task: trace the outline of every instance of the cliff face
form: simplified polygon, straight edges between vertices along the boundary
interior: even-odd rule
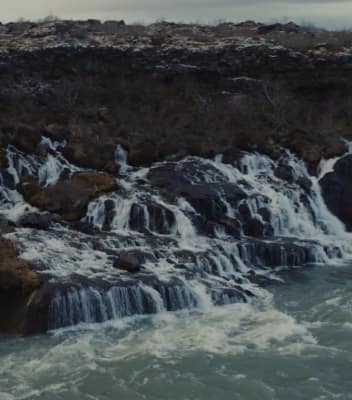
[[[97,21],[79,22],[60,21],[40,24],[15,24],[3,26],[0,37],[0,108],[0,138],[2,146],[11,143],[25,150],[35,150],[43,133],[56,139],[66,139],[68,143],[65,152],[67,158],[81,166],[108,170],[114,157],[113,150],[117,143],[129,149],[129,163],[136,165],[149,164],[154,161],[181,157],[187,154],[207,156],[219,153],[232,154],[236,148],[244,149],[253,148],[275,155],[278,144],[290,148],[314,166],[321,158],[341,154],[345,149],[339,138],[351,136],[352,74],[352,58],[350,38],[341,34],[301,28],[293,24],[266,26],[252,23],[220,25],[216,27],[191,26],[161,23],[145,27],[128,26],[118,23],[101,24]]]

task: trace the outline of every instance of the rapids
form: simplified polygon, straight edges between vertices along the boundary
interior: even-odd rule
[[[318,265],[280,273],[281,282],[268,286],[261,296],[250,302],[208,308],[203,311],[168,313],[163,312],[150,316],[138,316],[108,321],[102,324],[83,324],[51,332],[47,335],[25,338],[0,338],[0,400],[108,400],[119,398],[126,400],[152,399],[189,400],[241,399],[252,400],[350,399],[352,390],[350,372],[352,363],[351,348],[352,310],[351,306],[352,284],[351,266]]]
[[[290,152],[283,150],[279,159],[275,161],[266,156],[255,153],[242,153],[230,163],[224,162],[221,155],[213,159],[187,157],[179,161],[167,161],[154,164],[148,168],[133,168],[127,164],[127,154],[121,146],[117,146],[115,176],[119,190],[101,196],[90,202],[85,217],[77,223],[53,222],[47,230],[22,227],[20,221],[24,215],[38,211],[27,203],[16,189],[22,177],[29,174],[34,176],[43,188],[54,184],[60,179],[67,179],[81,169],[68,162],[62,154],[65,143],[55,142],[43,137],[41,147],[46,150],[39,155],[26,154],[10,145],[6,151],[8,167],[0,176],[0,213],[18,226],[5,236],[15,242],[22,257],[44,276],[48,295],[48,330],[85,323],[102,322],[140,314],[154,314],[181,310],[208,309],[215,305],[228,305],[234,303],[245,303],[264,295],[261,288],[280,280],[280,271],[312,264],[328,264],[348,262],[352,250],[350,234],[346,232],[343,224],[329,212],[322,198],[318,178],[309,175],[306,166]],[[114,267],[119,260],[126,260],[138,269],[135,274]],[[331,167],[327,161],[321,163],[321,175]]]

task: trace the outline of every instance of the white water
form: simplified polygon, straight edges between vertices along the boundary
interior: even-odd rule
[[[349,399],[352,388],[350,377],[351,360],[350,341],[352,323],[351,300],[351,265],[344,267],[322,266],[294,271],[287,275],[284,283],[270,287],[265,296],[250,303],[228,305],[209,309],[204,312],[159,313],[153,316],[128,317],[99,324],[82,324],[69,328],[57,330],[45,336],[13,339],[0,338],[0,398],[14,400],[109,400],[120,398],[125,400],[156,399],[224,400],[243,399],[250,400]]]
[[[249,300],[251,295],[264,296],[266,292],[258,288],[256,282],[258,278],[278,279],[276,273],[284,268],[298,267],[308,263],[324,263],[348,260],[352,254],[351,235],[346,232],[343,224],[329,212],[323,201],[317,179],[309,175],[304,163],[286,151],[278,162],[258,154],[246,154],[237,165],[223,164],[221,157],[211,160],[189,157],[177,163],[158,163],[147,169],[135,169],[127,165],[126,151],[120,145],[116,150],[116,162],[119,166],[119,191],[103,195],[89,204],[86,217],[81,222],[96,228],[100,232],[91,235],[56,224],[47,232],[24,228],[18,228],[7,236],[16,242],[23,258],[39,268],[54,283],[66,284],[55,291],[51,306],[52,327],[104,321],[136,314],[153,313],[190,308],[211,309],[213,305]],[[226,225],[216,224],[212,233],[203,231],[197,224],[202,212],[181,194],[173,198],[152,184],[149,175],[162,168],[170,168],[172,173],[178,174],[186,186],[214,188],[214,200],[209,206],[222,210],[221,218],[236,220],[241,217],[241,206],[249,210],[250,218],[266,225],[273,230],[268,238],[255,239],[247,237],[242,225],[239,239],[226,233]],[[65,160],[60,151],[65,144],[43,138],[42,146],[48,150],[46,156],[27,155],[10,146],[7,150],[9,165],[7,171],[16,185],[25,174],[34,174],[43,187],[54,184],[65,170],[68,177],[79,169]],[[0,213],[17,222],[24,213],[34,211],[15,190],[4,186],[4,182],[0,178]],[[116,269],[112,266],[122,250],[143,252],[142,273],[135,275]],[[289,183],[275,176],[275,170],[280,162],[293,169],[293,182]],[[226,192],[235,187],[244,194],[243,200],[236,201]],[[298,178],[305,178],[312,186],[308,192],[301,188],[298,182]],[[267,209],[269,221],[264,221],[262,211]],[[323,167],[321,171],[330,171],[332,163],[328,168]]]

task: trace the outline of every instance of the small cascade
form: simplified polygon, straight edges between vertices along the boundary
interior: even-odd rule
[[[346,233],[343,223],[331,214],[324,203],[317,178],[310,176],[304,163],[288,151],[284,151],[276,162],[265,155],[246,153],[232,164],[223,163],[221,155],[212,160],[189,156],[179,162],[159,162],[148,168],[137,169],[127,164],[127,152],[119,145],[115,152],[117,191],[104,194],[89,203],[85,217],[76,224],[54,224],[46,231],[19,227],[6,235],[17,244],[22,257],[41,272],[49,286],[49,329],[85,323],[101,322],[129,316],[187,309],[208,309],[215,305],[248,301],[259,292],[258,286],[264,282],[278,279],[279,271],[309,264],[329,263],[348,259],[352,253],[351,235]],[[60,179],[69,179],[72,174],[80,169],[67,161],[61,152],[66,143],[55,142],[43,137],[41,155],[26,154],[11,146],[7,148],[8,167],[0,172],[0,214],[17,222],[19,216],[34,210],[15,189],[24,175],[33,175],[42,187],[54,184]],[[321,175],[330,168],[326,165],[321,168]]]
[[[127,151],[119,144],[116,148],[115,151],[115,162],[118,167],[119,165],[119,173],[122,174],[126,173],[128,171],[129,167],[127,163],[127,159],[128,155]]]
[[[151,314],[167,311],[175,311],[183,309],[191,309],[197,306],[195,295],[184,286],[169,286],[161,284],[155,287],[149,286],[139,282],[137,285],[125,286],[113,286],[107,290],[103,290],[92,287],[71,287],[56,294],[50,303],[49,316],[50,314],[49,329],[55,329],[61,327],[76,325],[80,323],[84,323],[103,322],[108,320],[126,317],[134,315]]]

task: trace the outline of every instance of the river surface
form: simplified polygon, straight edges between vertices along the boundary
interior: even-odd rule
[[[352,399],[352,265],[307,267],[282,275],[282,281],[270,286],[251,304],[238,304],[212,308],[199,312],[170,313],[124,319],[103,324],[82,325],[70,329],[54,331],[46,336],[14,339],[0,338],[0,399],[96,400],[173,399],[181,400],[272,399]]]

